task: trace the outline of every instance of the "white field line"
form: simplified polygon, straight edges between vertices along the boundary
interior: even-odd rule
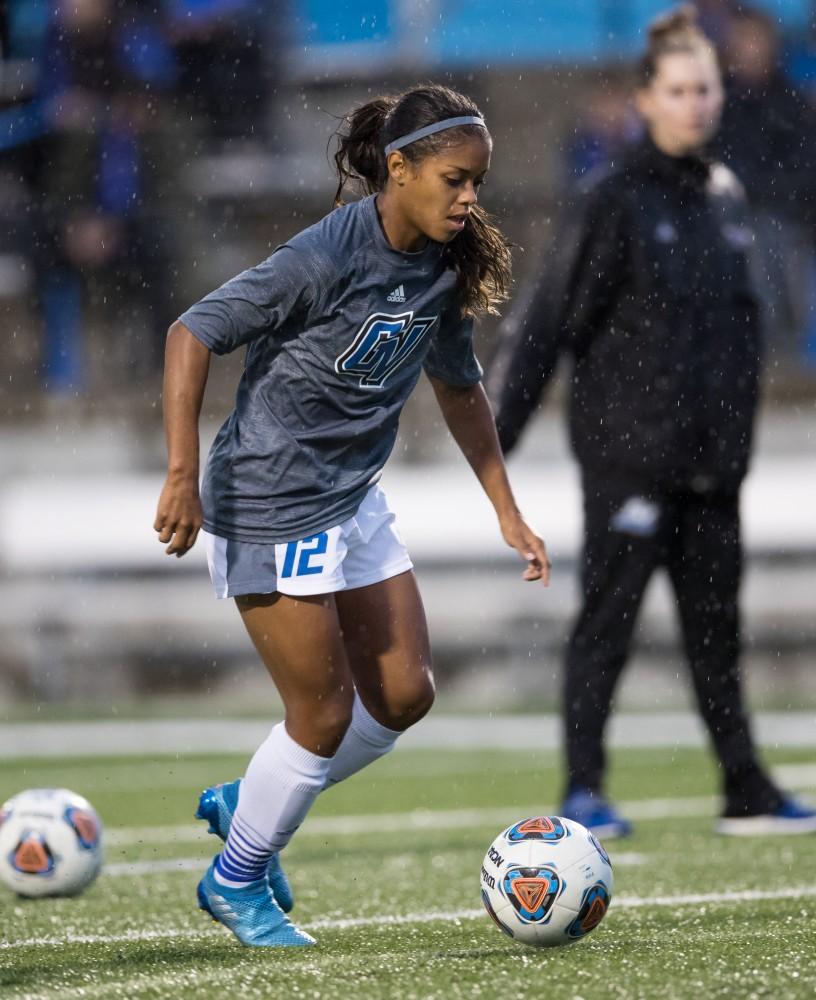
[[[751,890],[717,893],[651,897],[617,896],[609,913],[614,916],[619,909],[638,909],[648,907],[660,907],[701,906],[788,899],[795,900],[816,897],[816,885],[807,885],[774,890]],[[209,930],[176,929],[127,931],[121,934],[81,934],[51,935],[8,942],[0,941],[0,951],[39,946],[62,946],[74,944],[117,944],[178,939],[199,939],[211,936]],[[486,918],[484,908],[448,911],[432,911],[397,915],[391,914],[352,918],[323,919],[304,924],[303,928],[310,931],[335,930],[363,927],[389,927],[440,922],[453,923]]]
[[[298,838],[317,837],[357,836],[362,834],[401,833],[408,831],[454,829],[466,826],[508,826],[520,818],[542,814],[541,803],[523,807],[505,807],[435,811],[429,810],[418,810],[402,813],[368,814],[317,818],[308,821],[298,832]],[[204,823],[173,827],[126,827],[109,829],[105,834],[107,844],[116,847],[149,844],[189,843],[209,840]],[[638,820],[652,820],[684,816],[713,816],[716,802],[713,797],[700,798],[643,800],[618,804],[627,817]]]
[[[774,766],[773,771],[774,776],[783,786],[797,788],[816,788],[816,764],[802,763],[794,763]]]
[[[189,857],[191,858],[169,859],[147,861],[117,862],[104,865],[102,876],[116,877],[129,876],[142,876],[172,872],[201,871],[206,864],[206,859],[201,857]],[[635,867],[645,864],[648,859],[648,855],[638,852],[622,852],[614,854],[613,862],[616,867]]]
[[[487,809],[444,810],[438,811],[419,809],[404,813],[367,814],[317,818],[309,820],[297,836],[354,836],[367,833],[399,833],[407,830],[450,829],[465,825],[510,824],[523,815],[536,815],[543,811],[539,803],[528,807],[498,807]],[[633,820],[657,820],[682,816],[713,816],[718,804],[715,797],[690,797],[638,800],[619,803],[620,809]],[[208,840],[205,825],[200,823],[173,827],[133,827],[111,828],[106,833],[106,842],[112,846],[178,842],[191,843]],[[774,768],[774,775],[783,786],[793,788],[816,788],[816,764],[788,764]]]
[[[101,875],[103,877],[140,876],[173,872],[202,871],[207,862],[207,858],[196,857],[147,861],[117,862],[104,864]]]
[[[362,834],[399,833],[414,830],[442,830],[468,826],[506,826],[525,816],[542,814],[542,805],[538,803],[527,807],[517,806],[437,811],[421,809],[403,813],[366,814],[316,818],[308,820],[298,833],[298,838],[316,837],[358,836]],[[643,821],[659,820],[677,817],[714,817],[719,802],[714,796],[634,800],[617,803],[621,812],[632,820]],[[193,843],[207,840],[206,827],[202,823],[171,827],[129,827],[111,828],[106,831],[106,844],[116,847],[149,844]],[[808,765],[794,772],[801,765],[787,765],[788,777],[784,776],[785,767],[775,772],[787,787],[816,787],[816,767]]]
[[[616,896],[609,914],[614,914],[619,908],[636,909],[647,907],[666,907],[696,905],[741,903],[749,901],[757,901],[816,897],[816,886],[803,886],[776,890],[748,890],[735,892],[652,897]],[[421,924],[442,921],[453,923],[481,918],[486,912],[481,908],[456,911],[418,913],[403,915],[388,915],[376,918],[368,917],[319,920],[303,926],[310,930],[332,930],[379,925],[388,926],[410,924]]]
[[[520,818],[541,814],[542,810],[540,804],[526,807],[511,807],[436,811],[422,810],[400,813],[367,814],[317,818],[308,821],[298,832],[298,840],[307,837],[319,837],[358,836],[362,834],[403,833],[407,831],[455,829],[466,826],[508,826]],[[105,841],[108,846],[120,847],[144,844],[160,844],[210,842],[205,825],[191,825],[175,827],[131,827],[113,828],[106,831]],[[639,803],[622,803],[621,808],[634,819],[657,819],[680,816],[713,814],[714,799],[655,800]]]

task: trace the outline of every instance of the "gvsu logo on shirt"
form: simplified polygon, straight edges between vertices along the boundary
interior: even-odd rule
[[[397,369],[416,348],[439,317],[414,317],[412,311],[396,316],[378,313],[371,316],[366,320],[350,347],[336,360],[335,369],[338,373],[359,376],[361,386],[382,387],[389,376]]]

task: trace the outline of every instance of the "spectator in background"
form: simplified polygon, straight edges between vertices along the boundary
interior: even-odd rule
[[[5,306],[14,302],[24,303],[32,285],[30,256],[35,237],[33,219],[38,197],[27,180],[30,174],[28,148],[31,144],[23,138],[30,117],[21,111],[22,105],[33,100],[36,57],[42,47],[42,40],[48,17],[45,0],[10,0],[0,4],[0,298]],[[22,357],[30,360],[36,352],[36,346],[19,342],[17,349]],[[33,388],[34,376],[26,388]],[[32,134],[40,134],[36,127]]]
[[[694,5],[697,11],[698,21],[701,29],[720,51],[730,28],[732,19],[741,7],[741,0],[696,0]]]
[[[280,1],[273,5],[256,0],[165,0],[164,13],[168,36],[173,46],[179,70],[177,101],[179,109],[202,125],[210,139],[217,141],[253,138],[263,140],[267,134],[269,99],[279,80],[282,53],[280,44],[286,20],[285,7]]]
[[[605,80],[592,89],[584,99],[577,123],[566,149],[566,163],[569,176],[574,179],[580,177],[594,168],[607,165],[623,152],[636,136],[638,127],[632,111],[628,88],[619,83]]]
[[[617,682],[626,662],[641,601],[655,569],[666,567],[674,590],[695,694],[721,769],[724,811],[717,828],[728,834],[816,831],[816,813],[779,791],[757,755],[741,690],[738,595],[741,571],[739,491],[749,461],[760,364],[759,312],[746,257],[751,238],[742,191],[732,172],[702,155],[716,128],[724,96],[714,46],[695,24],[692,9],[683,8],[654,23],[640,70],[635,102],[647,128],[645,139],[606,174],[585,180],[582,195],[569,204],[564,227],[535,283],[504,326],[505,338],[487,381],[497,404],[497,428],[505,453],[514,447],[562,353],[572,355],[570,435],[581,468],[585,512],[581,607],[567,650],[564,685],[567,780],[561,812],[607,837],[629,833],[630,824],[605,797],[604,732]]]
[[[156,17],[137,4],[115,3],[111,0],[61,0],[53,10],[44,35],[35,96],[7,120],[2,146],[21,153],[37,203],[33,253],[39,304],[44,321],[43,380],[55,392],[78,391],[86,381],[85,330],[88,304],[108,303],[108,323],[118,341],[111,351],[115,355],[126,335],[131,339],[122,352],[138,373],[159,367],[164,323],[173,306],[169,303],[167,239],[160,216],[162,191],[158,188],[157,149],[152,145],[161,95],[175,80],[175,66]]]
[[[781,41],[775,23],[767,14],[753,8],[742,8],[731,15],[723,44],[727,98],[714,152],[733,169],[745,187],[752,209],[752,224],[757,235],[760,289],[767,306],[769,346],[791,357],[801,355],[803,334],[808,324],[807,297],[813,251],[813,234],[816,221],[816,112],[787,76],[781,63]]]
[[[816,185],[813,175],[816,119],[806,100],[785,73],[781,60],[781,40],[774,21],[765,13],[754,9],[744,8],[731,18],[723,49],[727,99],[723,113],[721,127],[714,145],[739,176],[752,203],[773,208],[786,216],[799,215],[803,207],[812,209],[811,201]]]
[[[816,106],[816,20],[812,18],[806,28],[798,31],[794,37],[786,39],[785,54],[785,70],[789,78],[800,90],[812,107]]]

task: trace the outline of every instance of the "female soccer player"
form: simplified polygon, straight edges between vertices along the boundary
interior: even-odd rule
[[[348,180],[358,180],[368,196],[334,211],[185,312],[168,332],[164,394],[168,471],[154,523],[168,554],[183,556],[203,526],[215,595],[235,598],[243,622],[283,700],[286,718],[257,750],[242,781],[205,790],[198,811],[227,842],[198,886],[199,904],[247,945],[287,946],[313,943],[284,916],[293,901],[277,859],[322,789],[349,776],[389,751],[401,733],[430,710],[434,695],[425,617],[409,557],[377,479],[394,443],[400,412],[424,368],[446,423],[496,510],[502,537],[526,559],[525,580],[549,580],[545,545],[522,519],[510,488],[472,343],[473,316],[494,310],[508,287],[510,262],[506,242],[477,204],[477,191],[488,169],[492,143],[482,115],[469,98],[439,85],[372,101],[353,112],[339,138],[337,203]],[[246,345],[246,364],[233,410],[211,448],[199,501],[198,419],[211,353],[222,354]]]
[[[682,8],[653,24],[636,91],[636,105],[646,125],[646,139],[605,176],[592,178],[570,220],[571,237],[556,241],[554,262],[544,270],[524,312],[509,324],[489,381],[499,405],[497,420],[503,450],[511,450],[535,407],[562,351],[574,358],[570,415],[572,444],[582,472],[585,512],[582,606],[568,647],[564,687],[567,787],[561,811],[606,837],[629,833],[630,824],[603,796],[605,761],[603,734],[616,684],[626,660],[642,596],[656,567],[666,566],[674,589],[697,701],[720,764],[726,809],[717,826],[722,833],[793,832],[816,829],[816,812],[780,792],[758,760],[741,691],[739,668],[738,593],[741,571],[739,491],[748,463],[757,396],[760,354],[758,305],[745,254],[752,241],[740,185],[729,169],[706,158],[704,147],[716,130],[724,97],[715,49],[695,23],[693,9]]]

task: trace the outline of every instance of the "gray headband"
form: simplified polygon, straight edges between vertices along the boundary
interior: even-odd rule
[[[390,142],[385,148],[386,157],[392,152],[400,149],[418,140],[443,130],[465,125],[477,125],[486,129],[486,125],[483,119],[477,116],[462,116],[451,118],[429,125]]]

